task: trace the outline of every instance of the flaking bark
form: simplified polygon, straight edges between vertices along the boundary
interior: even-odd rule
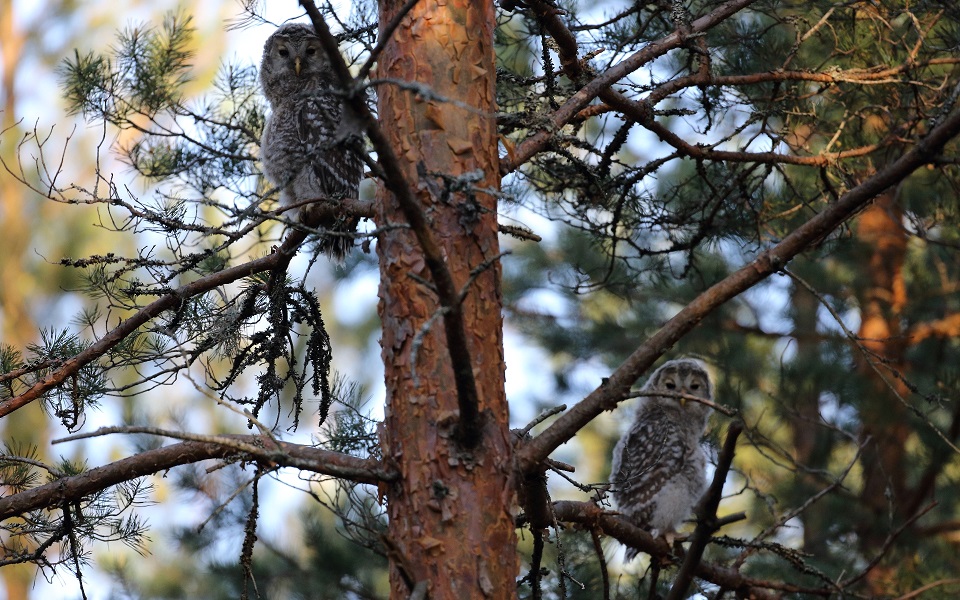
[[[394,462],[403,476],[388,489],[390,523],[387,543],[391,560],[391,597],[404,599],[426,582],[429,598],[514,598],[518,565],[511,507],[513,500],[510,441],[504,383],[499,252],[494,197],[475,190],[499,187],[494,98],[493,3],[460,0],[444,4],[418,3],[395,30],[380,59],[376,78],[409,85],[383,84],[378,89],[380,124],[398,159],[413,196],[422,209],[459,296],[456,305],[445,305],[443,283],[433,278],[433,268],[404,207],[387,187],[380,190],[377,224],[408,223],[412,228],[387,228],[378,238],[381,279],[379,312],[383,323],[382,353],[388,402],[383,437],[385,460]],[[477,390],[475,408],[458,403],[459,378],[472,376]],[[466,336],[459,343],[450,330],[449,311],[460,311]],[[404,2],[381,2],[380,23],[391,23]],[[458,356],[469,356],[472,374],[453,371]]]

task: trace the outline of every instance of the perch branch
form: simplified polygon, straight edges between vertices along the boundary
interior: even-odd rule
[[[654,538],[646,531],[634,525],[619,515],[603,510],[592,502],[566,501],[558,501],[553,503],[554,512],[558,521],[577,523],[590,527],[597,527],[604,533],[651,556],[655,560],[672,560],[672,550],[663,538]],[[766,581],[745,576],[740,571],[709,562],[700,561],[697,567],[697,575],[703,579],[726,589],[735,590],[744,597],[766,600],[771,600],[781,597],[775,590],[786,591],[800,591],[796,587],[778,582]]]
[[[176,466],[212,459],[242,457],[272,465],[297,468],[306,471],[350,479],[358,482],[374,484],[395,479],[397,474],[385,469],[379,461],[359,458],[336,452],[282,442],[278,450],[270,439],[259,435],[226,435],[221,437],[230,444],[191,441],[178,443],[147,451],[87,471],[78,475],[60,478],[47,484],[5,497],[0,498],[0,520],[20,515],[26,512],[69,503],[122,482],[161,472]],[[236,444],[259,450],[239,452],[234,448]]]

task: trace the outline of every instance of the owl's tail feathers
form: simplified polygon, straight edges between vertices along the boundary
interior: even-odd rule
[[[317,243],[317,248],[322,252],[334,260],[340,261],[353,249],[354,243],[353,244],[358,221],[356,220],[350,223],[337,223],[335,227],[329,227],[330,233],[326,235],[321,235]]]
[[[316,202],[303,208],[300,216],[302,222],[309,226],[327,230],[327,234],[321,233],[316,241],[316,248],[332,259],[339,261],[343,259],[354,246],[355,235],[360,218],[342,210],[338,204],[330,202]]]
[[[320,251],[332,259],[340,262],[347,255],[354,245],[354,241],[353,236],[346,231],[347,235],[339,234],[328,235],[320,238],[317,243],[317,246]]]

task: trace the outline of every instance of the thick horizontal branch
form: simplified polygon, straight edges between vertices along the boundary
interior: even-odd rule
[[[557,447],[571,438],[585,425],[605,410],[612,410],[629,395],[630,386],[661,356],[704,318],[721,305],[778,271],[794,257],[827,235],[863,208],[879,194],[903,180],[919,167],[926,164],[942,151],[943,147],[960,132],[960,109],[948,115],[909,152],[842,196],[832,205],[800,226],[778,244],[763,252],[753,261],[703,292],[666,323],[643,344],[636,349],[601,385],[517,452],[520,468],[525,472],[540,469],[542,462]]]
[[[663,538],[653,538],[650,533],[634,525],[621,516],[603,510],[591,502],[557,501],[552,505],[557,521],[579,523],[592,527],[599,527],[604,534],[614,538],[651,556],[656,560],[670,560],[673,555],[673,551]],[[747,598],[768,599],[780,598],[780,594],[770,589],[776,587],[786,587],[780,582],[768,582],[748,577],[735,569],[718,565],[708,562],[700,561],[696,568],[696,575],[725,589],[735,591]]]
[[[262,448],[262,453],[239,452],[229,444],[189,441],[145,451],[130,457],[73,476],[65,477],[39,487],[0,498],[0,520],[10,518],[30,511],[59,506],[66,502],[76,501],[86,496],[120,483],[164,471],[173,467],[211,459],[222,459],[240,456],[272,466],[289,467],[370,484],[393,480],[396,474],[383,468],[380,462],[372,459],[363,459],[335,452],[300,445],[274,441],[259,435],[228,435],[223,437],[229,441]]]
[[[569,122],[582,109],[617,82],[651,61],[684,44],[687,37],[707,31],[757,0],[731,0],[718,7],[710,13],[692,22],[689,31],[685,35],[675,32],[645,46],[640,50],[596,77],[575,93],[546,120],[546,126],[530,136],[517,146],[511,156],[501,159],[501,174],[505,175],[517,169],[536,154],[548,146],[556,131]],[[571,39],[558,28],[550,33],[557,39],[567,45]],[[564,67],[575,64],[564,56]]]

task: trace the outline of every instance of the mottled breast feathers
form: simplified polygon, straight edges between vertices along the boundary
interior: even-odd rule
[[[261,140],[261,158],[266,178],[279,188],[281,205],[299,206],[315,202],[334,203],[334,214],[319,224],[328,232],[321,235],[320,249],[334,258],[342,258],[353,245],[358,219],[339,208],[341,199],[357,199],[362,171],[362,139],[355,133],[343,129],[344,96],[331,69],[327,56],[310,25],[289,22],[276,30],[266,41],[260,69],[261,86],[271,108]]]
[[[678,525],[689,516],[705,490],[705,474],[706,458],[700,443],[710,411],[709,407],[691,398],[712,400],[713,387],[705,366],[700,360],[683,358],[667,362],[653,373],[641,390],[647,394],[639,403],[634,421],[618,442],[614,450],[611,473],[611,491],[619,512],[636,525],[649,530],[654,536],[663,535],[671,539]],[[628,547],[626,556],[629,561],[638,554],[635,549]]]

